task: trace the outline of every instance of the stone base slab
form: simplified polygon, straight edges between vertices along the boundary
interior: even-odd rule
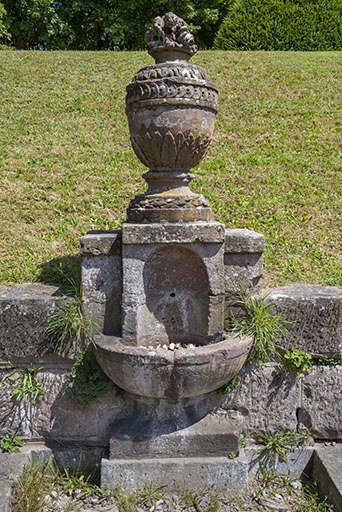
[[[247,488],[248,482],[248,462],[242,458],[232,460],[225,457],[202,457],[197,458],[177,458],[155,459],[108,460],[103,458],[101,468],[101,487],[112,489],[119,487],[133,491],[143,488],[147,481],[152,482],[154,487],[165,486],[171,491],[175,491],[187,489],[198,490],[209,489],[223,491],[240,492]]]
[[[234,453],[234,455],[238,453],[238,430],[235,422],[229,420],[209,415],[208,416],[194,424],[176,431],[159,435],[149,436],[143,431],[143,426],[136,432],[134,436],[124,435],[129,431],[129,426],[125,430],[124,425],[120,425],[116,437],[114,432],[110,441],[110,459],[134,459],[145,458],[190,457],[198,457],[215,456],[226,457],[230,454]]]

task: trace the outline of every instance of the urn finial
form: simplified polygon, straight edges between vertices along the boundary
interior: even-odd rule
[[[198,49],[195,44],[193,35],[190,32],[183,19],[177,16],[174,13],[170,12],[161,17],[159,16],[153,20],[153,28],[145,34],[145,39],[149,50],[149,54],[158,62],[162,62],[176,60],[189,60],[191,56],[196,53]]]
[[[201,195],[190,191],[189,184],[194,177],[189,171],[200,162],[206,153],[211,143],[217,109],[218,91],[202,67],[186,62],[198,51],[193,37],[182,19],[170,12],[161,17],[156,17],[153,22],[153,28],[145,36],[150,54],[157,62],[140,70],[127,87],[126,109],[133,148],[138,158],[150,170],[143,175],[148,185],[148,191],[133,198],[127,211],[127,220],[131,222],[174,222],[207,221],[213,219],[209,202]]]

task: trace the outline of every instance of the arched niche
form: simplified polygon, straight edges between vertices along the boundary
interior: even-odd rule
[[[145,263],[143,276],[146,305],[149,312],[149,320],[152,324],[150,331],[154,333],[151,342],[166,343],[197,344],[202,345],[207,343],[209,307],[209,281],[206,267],[201,257],[191,249],[176,244],[172,244],[157,249],[149,257]]]

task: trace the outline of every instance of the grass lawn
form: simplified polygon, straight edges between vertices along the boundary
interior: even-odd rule
[[[192,59],[193,63],[203,66],[219,88],[220,107],[213,144],[208,155],[196,169],[192,190],[202,193],[210,200],[217,219],[234,228],[245,227],[263,233],[267,242],[265,257],[265,287],[300,282],[306,282],[342,286],[342,52],[311,53],[225,52],[201,52]],[[79,238],[90,229],[118,229],[125,218],[125,210],[131,198],[145,188],[141,174],[146,171],[131,149],[125,113],[125,88],[139,68],[153,62],[146,52],[33,52],[1,51],[0,56],[0,225],[1,233],[0,256],[0,283],[42,280],[42,266],[52,259],[78,253]]]

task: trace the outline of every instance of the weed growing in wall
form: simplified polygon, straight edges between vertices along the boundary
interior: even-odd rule
[[[240,288],[237,293],[237,306],[241,307],[244,314],[238,317],[232,315],[230,320],[232,328],[233,335],[246,337],[251,335],[254,339],[253,346],[248,361],[250,364],[255,363],[262,363],[270,361],[280,361],[280,356],[279,351],[276,345],[276,340],[287,335],[287,331],[284,318],[279,314],[275,313],[273,303],[267,303],[263,297],[256,297],[252,296],[246,291]]]
[[[115,388],[115,386],[107,376],[103,372],[97,363],[91,350],[89,349],[78,355],[72,368],[67,383],[67,388],[68,396],[78,402],[82,408],[86,408],[91,403],[101,396],[106,392]]]
[[[91,325],[84,316],[82,300],[82,293],[81,270],[80,264],[69,265],[66,269],[62,267],[56,267],[54,271],[60,281],[64,286],[64,294],[61,306],[48,320],[47,326],[45,331],[51,342],[56,352],[61,355],[65,355],[72,350],[77,354],[83,351],[87,346],[91,340]]]
[[[28,402],[33,405],[35,405],[39,396],[45,393],[45,391],[42,383],[38,380],[37,375],[43,368],[36,368],[31,362],[30,367],[24,368],[16,368],[3,378],[0,384],[1,386],[7,381],[9,384],[11,395],[16,401],[21,401]]]
[[[287,322],[282,315],[275,312],[274,306],[271,302],[267,302],[265,297],[254,297],[250,295],[244,290],[240,289],[238,293],[237,305],[241,307],[243,314],[238,317],[232,316],[230,320],[233,334],[239,336],[252,336],[254,340],[251,352],[248,360],[248,364],[263,363],[271,361],[279,363],[282,367],[284,371],[297,373],[301,377],[312,370],[313,362],[312,356],[306,351],[302,351],[294,347],[285,352],[279,345],[279,341],[286,339],[288,335],[288,331],[286,326]]]
[[[294,347],[282,355],[282,365],[285,371],[297,373],[300,377],[304,377],[305,374],[311,372],[313,364],[313,359],[311,355],[306,351],[301,351]]]
[[[2,451],[2,452],[9,453],[14,453],[19,451],[19,448],[23,446],[23,441],[19,439],[19,438],[15,436],[10,434],[6,434],[1,440],[0,443],[0,447]]]
[[[258,455],[259,458],[264,464],[278,458],[287,463],[287,450],[299,447],[304,445],[310,440],[310,431],[307,429],[299,429],[298,431],[292,430],[287,430],[283,432],[275,432],[257,433],[256,438],[257,443],[264,446],[259,450]]]

